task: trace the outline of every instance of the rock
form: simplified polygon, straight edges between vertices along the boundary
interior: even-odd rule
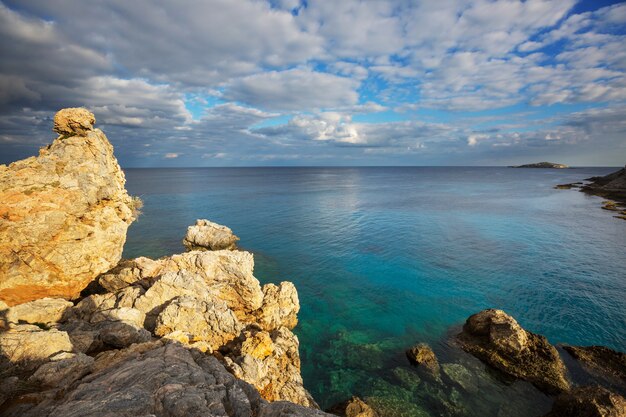
[[[286,328],[282,327],[269,333],[265,331],[252,329],[244,331],[240,337],[236,339],[224,348],[224,361],[227,369],[237,377],[253,385],[264,399],[271,401],[283,400],[310,407],[318,407],[309,393],[304,389],[302,378],[300,374],[300,359],[298,349],[299,343],[297,337]]]
[[[512,168],[539,168],[560,169],[566,169],[570,167],[564,164],[560,164],[549,162],[540,162],[538,163],[527,164],[516,166],[512,166]]]
[[[7,310],[6,317],[8,322],[16,324],[20,323],[39,324],[44,324],[48,325],[62,321],[66,315],[67,311],[74,306],[73,303],[63,299],[51,298],[45,298],[17,305]]]
[[[581,191],[589,194],[596,195],[623,203],[626,203],[626,167],[625,167],[617,171],[602,177],[593,177],[588,179],[590,183],[581,187]]]
[[[147,288],[151,284],[150,279],[152,279],[160,274],[161,263],[145,257],[141,257],[131,260],[123,260],[111,270],[103,274],[98,277],[98,283],[109,292],[113,292],[124,288],[134,284],[139,284]]]
[[[435,354],[430,347],[430,346],[424,343],[419,343],[406,351],[406,355],[409,361],[412,365],[419,366],[434,377],[438,377],[440,372],[439,364]]]
[[[206,341],[212,350],[216,350],[239,335],[242,327],[234,314],[222,300],[204,300],[189,296],[182,296],[173,300],[159,315],[156,322],[155,335],[164,336],[176,331],[188,334],[190,342]]]
[[[488,364],[506,373],[529,382],[541,390],[551,394],[556,394],[569,389],[569,383],[566,378],[566,369],[556,349],[549,343],[545,337],[526,331],[510,316],[501,310],[489,309],[480,312],[469,317],[457,338],[462,348]]]
[[[124,175],[113,154],[113,149],[103,132],[85,127],[94,116],[87,116],[83,110],[62,112],[55,117],[59,131],[65,132],[50,145],[40,150],[39,156],[0,166],[0,300],[11,306],[46,297],[74,299],[95,277],[115,266],[120,259],[128,225],[134,220],[135,201],[126,193]]]
[[[611,392],[601,387],[578,387],[571,390],[560,395],[555,402],[551,411],[544,417],[626,417],[626,400],[621,396]]]
[[[184,246],[189,250],[232,250],[236,249],[236,243],[239,239],[230,228],[206,220],[198,219],[195,225],[188,227],[187,233],[183,241]]]
[[[134,344],[147,342],[151,340],[151,333],[145,329],[128,323],[117,321],[106,321],[100,323],[97,327],[99,338],[104,344],[117,348],[124,348]]]
[[[112,322],[122,322],[139,328],[143,327],[145,319],[145,314],[138,309],[127,307],[120,307],[104,310],[99,310],[92,315],[90,321],[92,323],[98,323],[107,321]]]
[[[476,394],[479,390],[477,378],[463,365],[456,363],[445,363],[441,365],[443,372],[447,379],[459,387],[466,392]]]
[[[73,385],[58,398],[48,398],[36,405],[26,406],[17,404],[2,411],[5,417],[63,416],[68,417],[151,416],[172,417],[186,416],[190,417],[213,416],[247,417],[330,416],[320,411],[282,402],[268,403],[260,398],[259,394],[248,384],[235,378],[226,371],[216,358],[173,344],[167,344],[128,356],[120,361],[113,361],[106,367],[94,370],[92,374],[82,378],[79,384]]]
[[[39,367],[35,373],[29,378],[29,382],[33,382],[45,387],[59,388],[67,385],[81,378],[91,371],[95,359],[82,353],[75,354],[63,352],[56,355],[50,358],[51,362],[46,363]]]
[[[379,417],[378,413],[371,407],[365,402],[358,397],[352,397],[351,399],[335,405],[327,411],[342,417]]]
[[[88,132],[93,131],[93,126],[95,123],[95,117],[91,112],[84,108],[68,108],[58,111],[54,117],[54,125],[53,130],[61,135],[68,136],[86,136]]]
[[[45,331],[36,326],[24,324],[15,326],[7,331],[0,333],[0,356],[8,360],[11,364],[16,365],[29,367],[37,365],[45,361],[50,357],[59,352],[71,352],[73,347],[69,337],[66,332],[53,329]]]
[[[603,346],[590,346],[586,347],[565,345],[562,347],[565,350],[581,363],[586,370],[593,374],[603,377],[620,381],[622,384],[626,384],[626,353],[618,352]]]
[[[279,286],[272,284],[266,284],[263,288],[263,303],[260,309],[254,313],[257,323],[265,330],[270,331],[282,326],[292,329],[298,324],[297,314],[300,308],[297,291],[292,282],[281,282]]]

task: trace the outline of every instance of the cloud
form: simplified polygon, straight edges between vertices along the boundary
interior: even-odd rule
[[[164,156],[164,158],[169,159],[174,159],[179,157],[181,155],[178,153],[166,153]]]
[[[359,85],[358,81],[352,79],[314,71],[307,69],[293,69],[285,71],[271,71],[238,79],[229,84],[224,95],[224,99],[242,102],[263,109],[288,111],[307,110],[352,105],[357,103],[358,97],[356,90]]]

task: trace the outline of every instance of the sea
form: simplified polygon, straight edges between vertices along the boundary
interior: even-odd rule
[[[204,218],[230,227],[240,238],[240,247],[255,254],[255,276],[263,283],[290,281],[297,286],[301,308],[295,332],[299,338],[303,381],[323,410],[356,394],[389,416],[475,416],[490,417],[540,416],[549,411],[553,400],[530,386],[493,370],[459,349],[453,340],[468,316],[486,308],[499,308],[514,316],[525,329],[546,336],[552,344],[601,345],[626,352],[626,221],[614,217],[614,212],[601,209],[602,199],[573,190],[557,190],[554,186],[610,173],[618,168],[528,169],[493,167],[267,167],[241,168],[125,169],[128,191],[144,200],[143,214],[129,229],[124,257],[146,256],[156,258],[185,251],[181,242],[188,226]],[[409,365],[404,351],[418,342],[428,343],[438,356],[442,371],[436,379]],[[589,377],[573,372],[573,380]]]

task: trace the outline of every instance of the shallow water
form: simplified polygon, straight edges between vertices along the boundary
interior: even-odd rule
[[[488,307],[502,308],[517,318],[523,327],[547,336],[552,343],[599,344],[626,351],[626,221],[613,218],[611,212],[600,209],[601,199],[570,190],[555,190],[552,186],[610,172],[611,168],[587,168],[564,170],[446,167],[406,167],[398,168],[276,168],[126,169],[128,191],[144,199],[143,215],[130,228],[124,255],[157,257],[183,251],[181,241],[187,227],[201,217],[230,226],[241,239],[240,246],[255,253],[255,275],[263,282],[293,281],[298,289],[302,308],[298,328],[305,384],[323,408],[354,394],[367,397],[390,416],[450,415],[489,416],[540,415],[550,407],[550,400],[525,383],[512,383],[451,346],[448,339],[468,315]],[[431,344],[446,367],[441,383],[427,380],[407,365],[403,349],[420,340]]]

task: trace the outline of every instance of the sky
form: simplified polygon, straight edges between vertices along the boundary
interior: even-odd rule
[[[543,0],[339,0],[188,0],[184,1],[112,0],[91,1],[53,0],[0,1],[0,163],[8,163],[32,155],[55,138],[51,121],[60,108],[84,106],[96,114],[97,126],[107,134],[123,167],[440,165],[491,166],[550,161],[577,166],[624,166],[626,160],[626,3],[609,1]]]

